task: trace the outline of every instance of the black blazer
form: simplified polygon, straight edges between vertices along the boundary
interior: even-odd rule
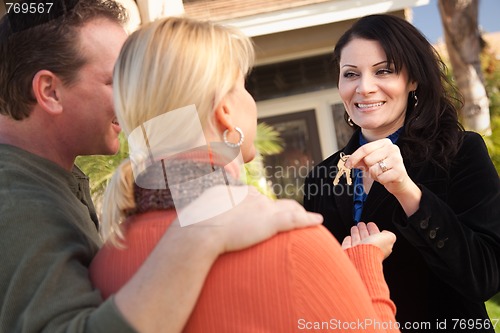
[[[391,292],[391,296],[397,307],[396,318],[405,332],[404,326],[429,325],[439,332],[494,332],[494,329],[484,329],[484,321],[488,318],[484,302],[500,291],[500,181],[481,136],[472,132],[464,132],[463,143],[451,167],[447,172],[423,161],[418,167],[405,163],[409,176],[423,191],[419,210],[408,218],[396,199],[380,184],[374,181],[364,206],[361,221],[375,222],[380,228],[394,232],[398,237],[391,256],[384,262],[384,273]],[[353,185],[347,185],[345,177],[341,177],[339,184],[334,187],[332,183],[336,173],[340,152],[351,155],[359,146],[359,129],[344,149],[334,154],[313,169],[306,179],[304,205],[307,210],[321,213],[324,218],[324,224],[340,242],[348,235],[353,224]]]

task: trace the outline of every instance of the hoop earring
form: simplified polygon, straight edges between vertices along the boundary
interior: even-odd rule
[[[347,122],[350,127],[354,127],[355,125],[355,124],[349,116],[347,119]]]
[[[237,143],[233,143],[228,141],[227,136],[229,132],[229,131],[227,128],[223,133],[223,140],[226,145],[231,148],[237,148],[241,146],[244,141],[244,134],[240,128],[239,127],[235,127],[235,130],[238,132],[240,137],[238,142]]]

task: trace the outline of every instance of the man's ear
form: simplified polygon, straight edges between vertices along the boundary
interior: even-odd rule
[[[63,109],[60,96],[60,89],[62,86],[62,82],[53,72],[46,70],[42,70],[36,73],[32,81],[32,87],[34,94],[35,98],[42,109],[49,113],[53,115],[57,115],[62,113]]]
[[[230,131],[234,130],[235,125],[233,123],[231,115],[231,109],[226,101],[225,97],[215,109],[215,118],[217,122],[217,126],[222,129],[227,129]]]

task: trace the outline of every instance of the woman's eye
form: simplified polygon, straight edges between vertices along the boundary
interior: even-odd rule
[[[385,69],[379,69],[377,72],[377,74],[390,74],[394,72],[392,70],[388,68],[383,68]]]
[[[345,72],[343,75],[344,78],[350,78],[356,75],[355,73],[351,72]]]

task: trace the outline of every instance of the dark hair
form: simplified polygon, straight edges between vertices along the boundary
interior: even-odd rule
[[[446,75],[447,69],[437,52],[427,40],[412,24],[401,18],[389,15],[370,15],[360,19],[348,30],[341,37],[335,47],[333,55],[334,69],[338,84],[340,59],[343,48],[353,39],[360,38],[379,42],[387,57],[387,62],[394,64],[397,74],[404,68],[408,71],[409,81],[415,81],[419,84],[414,94],[418,97],[418,106],[415,107],[415,100],[411,93],[409,93],[405,120],[404,133],[401,137],[401,149],[411,163],[430,161],[444,168],[448,167],[451,159],[456,155],[461,143],[463,129],[458,120],[458,116],[454,101],[462,105],[461,95],[448,79]]]
[[[4,15],[0,21],[0,114],[9,116],[16,120],[21,120],[29,116],[33,105],[36,101],[32,88],[32,81],[35,74],[41,70],[48,70],[59,76],[65,85],[70,85],[75,82],[78,77],[78,71],[87,61],[81,51],[79,45],[79,29],[85,24],[96,19],[106,19],[119,24],[125,23],[127,18],[126,11],[122,6],[111,0],[54,0],[54,10],[52,14],[42,13],[21,13]]]

